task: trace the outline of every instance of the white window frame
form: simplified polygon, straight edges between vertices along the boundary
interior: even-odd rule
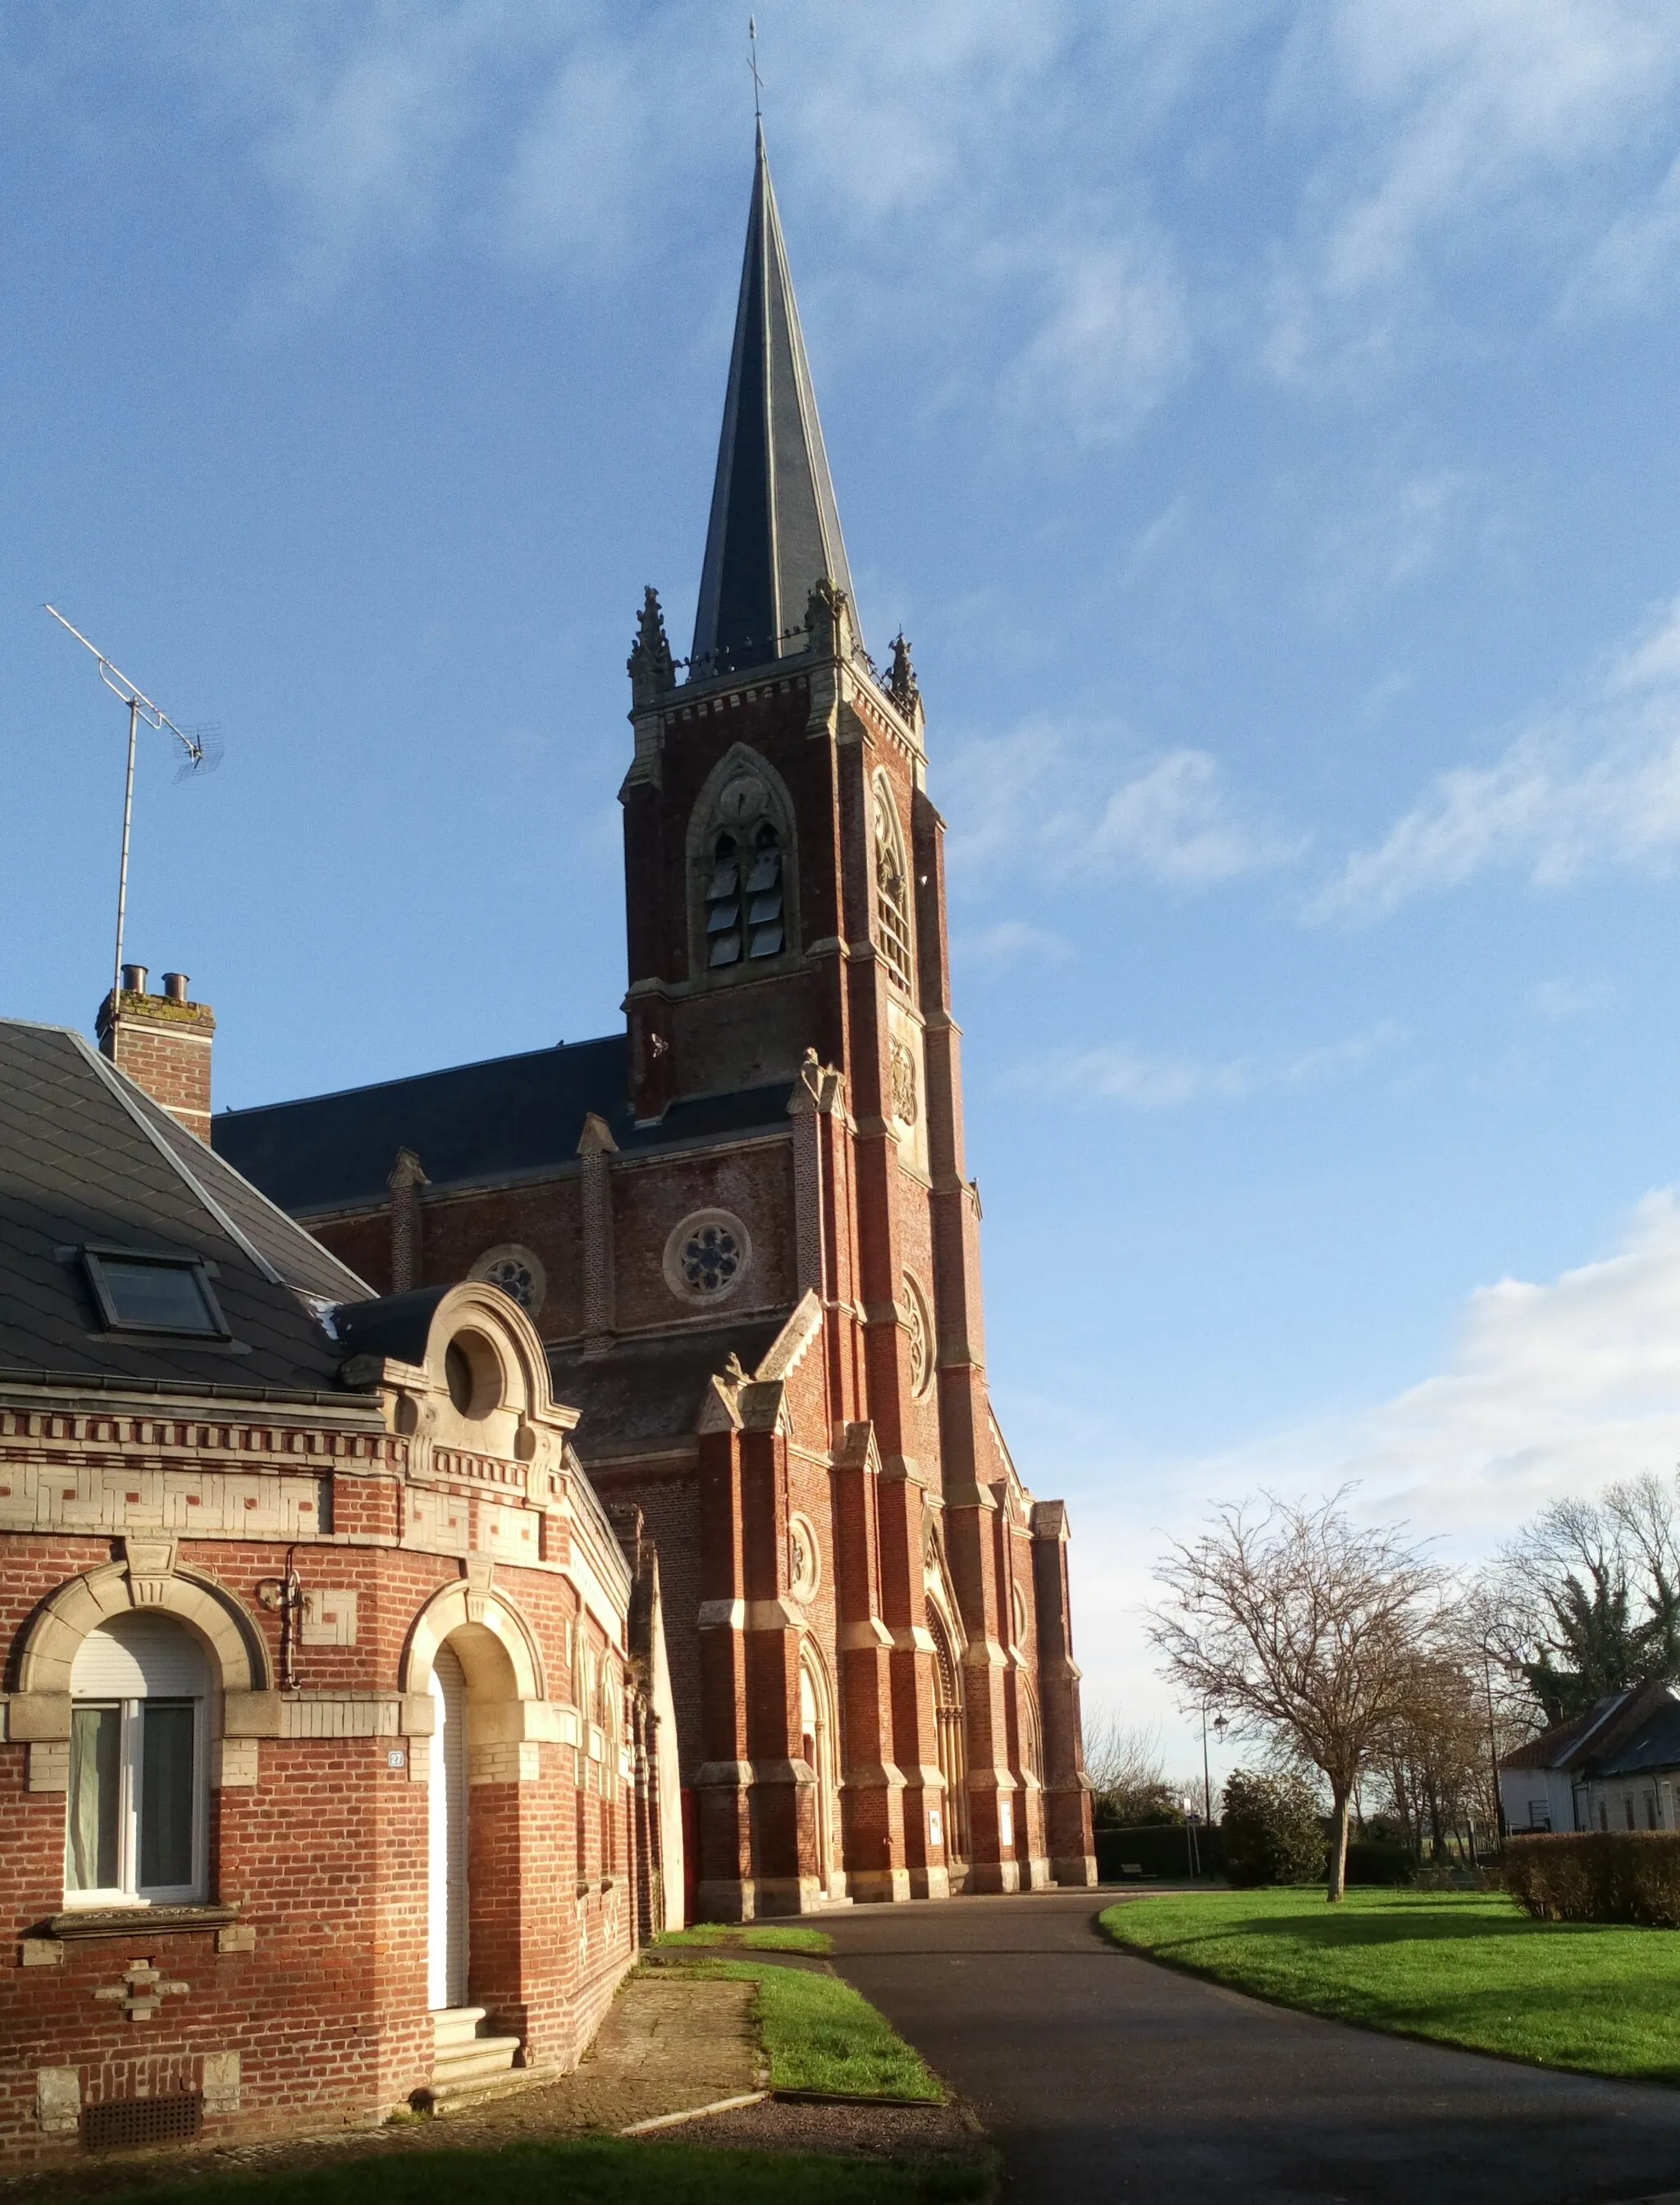
[[[75,1697],[72,1708],[117,1709],[120,1713],[118,1767],[117,1851],[120,1881],[115,1887],[76,1890],[70,1886],[70,1818],[74,1804],[74,1779],[67,1792],[63,1902],[67,1911],[92,1908],[163,1906],[203,1903],[207,1894],[209,1784],[207,1703],[203,1696],[161,1693],[133,1697],[91,1693]],[[193,1711],[192,1786],[192,1878],[187,1884],[141,1887],[138,1881],[140,1854],[140,1822],[143,1712],[151,1697],[161,1704],[190,1704]]]

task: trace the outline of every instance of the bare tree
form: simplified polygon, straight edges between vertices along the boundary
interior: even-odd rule
[[[1436,1860],[1445,1856],[1447,1836],[1479,1823],[1487,1831],[1493,1822],[1488,1741],[1477,1680],[1457,1660],[1445,1657],[1419,1660],[1410,1701],[1377,1750],[1374,1770],[1377,1796],[1398,1821],[1406,1840],[1421,1856],[1427,1829]]]
[[[1112,1709],[1100,1709],[1086,1721],[1084,1740],[1085,1765],[1093,1786],[1101,1817],[1106,1827],[1124,1828],[1182,1820],[1181,1786],[1168,1780],[1158,1730],[1155,1725],[1129,1726]]]
[[[1602,1697],[1648,1681],[1680,1679],[1680,1525],[1677,1525],[1675,1484],[1647,1473],[1607,1487],[1598,1501],[1571,1497],[1552,1503],[1519,1534],[1483,1578],[1483,1592],[1500,1616],[1500,1662],[1509,1685],[1519,1689],[1552,1724],[1585,1712]]]
[[[1263,1495],[1263,1507],[1227,1505],[1216,1512],[1212,1528],[1190,1545],[1177,1543],[1155,1573],[1170,1598],[1151,1614],[1150,1633],[1170,1679],[1190,1698],[1221,1707],[1238,1729],[1318,1768],[1330,1786],[1333,1804],[1328,1898],[1333,1904],[1343,1898],[1350,1802],[1362,1773],[1383,1748],[1418,1696],[1420,1665],[1432,1650],[1443,1571],[1400,1537],[1400,1527],[1356,1529],[1345,1511],[1345,1489],[1317,1505],[1291,1505]]]

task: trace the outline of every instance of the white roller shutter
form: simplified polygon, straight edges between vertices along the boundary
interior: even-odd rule
[[[86,1636],[74,1657],[71,1676],[71,1696],[81,1699],[194,1698],[205,1696],[209,1688],[209,1667],[201,1643],[187,1627],[167,1615],[141,1612],[114,1618]]]

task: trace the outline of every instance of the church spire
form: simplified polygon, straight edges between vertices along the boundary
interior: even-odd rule
[[[852,589],[761,127],[757,133],[756,169],[725,409],[693,642],[695,674],[763,664],[804,647],[802,637],[784,634],[803,624],[811,590],[822,577],[851,597]]]

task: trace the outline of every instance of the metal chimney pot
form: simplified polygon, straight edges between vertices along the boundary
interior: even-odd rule
[[[137,964],[124,964],[122,968],[122,983],[123,993],[143,994],[146,991],[148,967]]]
[[[166,998],[174,1002],[185,1004],[188,999],[189,976],[181,972],[166,972],[163,976],[163,993]]]

